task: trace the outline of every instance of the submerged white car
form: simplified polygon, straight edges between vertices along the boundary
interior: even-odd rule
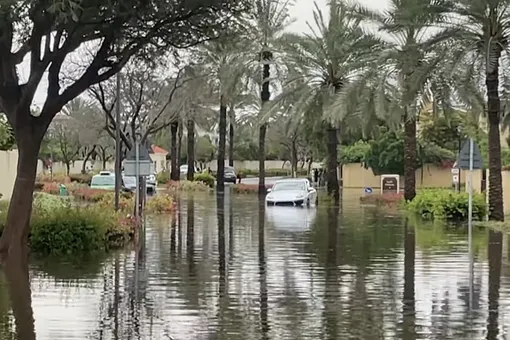
[[[283,180],[280,180],[275,183],[272,188],[268,189],[268,193],[266,196],[266,205],[304,205],[309,206],[316,203],[317,199],[317,192],[310,184],[309,179],[287,179]]]

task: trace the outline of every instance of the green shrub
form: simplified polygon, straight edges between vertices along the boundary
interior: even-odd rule
[[[215,178],[210,174],[206,173],[199,173],[201,174],[196,174],[194,177],[194,181],[202,182],[211,188],[214,187]]]
[[[105,209],[98,207],[76,208],[69,207],[67,208],[54,210],[50,212],[34,211],[31,221],[30,246],[34,252],[46,254],[63,255],[75,254],[106,250],[110,248],[123,245],[129,239],[130,227],[120,216],[111,210]]]
[[[166,170],[157,174],[157,183],[160,184],[166,184],[169,182],[170,178],[170,172]]]
[[[468,206],[469,194],[464,192],[460,193],[445,189],[427,189],[418,192],[417,196],[410,202],[406,205],[408,210],[425,218],[457,221],[466,220],[468,217]],[[481,220],[486,215],[486,208],[485,195],[481,194],[473,194],[473,218]]]
[[[112,220],[110,216],[105,216],[105,213],[98,210],[92,211],[89,209],[60,209],[50,213],[36,214],[32,216],[31,224],[32,224],[30,239],[31,249],[36,252],[59,254],[69,254],[94,251],[104,249],[105,239],[106,232]]]
[[[92,175],[90,174],[83,174],[79,173],[81,174],[70,174],[69,177],[71,182],[73,182],[90,185],[90,183],[92,179]]]
[[[72,207],[69,201],[64,198],[46,194],[37,194],[34,198],[34,206],[31,219],[31,228],[29,238],[30,247],[36,253],[58,255],[76,255],[96,251],[103,251],[113,248],[124,246],[133,235],[134,221],[130,218],[124,218],[120,213],[116,213],[111,209],[107,209],[101,206],[81,207]],[[0,206],[0,232],[4,229],[7,217],[7,210]]]

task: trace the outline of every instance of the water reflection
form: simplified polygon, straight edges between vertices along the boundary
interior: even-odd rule
[[[489,264],[488,295],[488,309],[487,332],[487,340],[494,340],[498,339],[499,329],[498,325],[499,313],[500,286],[501,280],[502,250],[503,235],[499,232],[490,231],[489,234],[488,259]]]
[[[361,339],[365,340],[388,339],[420,340],[431,339],[504,339],[503,326],[510,322],[508,317],[510,282],[506,251],[503,255],[503,234],[474,229],[472,255],[468,256],[467,230],[420,224],[403,218],[392,212],[360,207],[350,200],[335,208],[297,209],[287,207],[278,215],[250,196],[230,196],[227,191],[224,196],[203,195],[180,200],[175,217],[161,216],[148,218],[146,232],[141,234],[138,246],[90,262],[66,263],[32,260],[30,267],[20,265],[0,279],[0,339],[35,339],[34,328],[38,339],[134,339],[149,340],[170,339],[275,339]],[[469,278],[470,257],[473,262],[473,283]],[[472,304],[469,300],[469,285],[473,285]],[[28,269],[32,280],[28,285]]]
[[[405,239],[404,244],[404,289],[402,306],[403,304],[403,324],[402,328],[403,332],[402,340],[415,340],[417,336],[415,326],[416,317],[415,302],[415,257],[416,239],[414,227],[410,225],[408,220],[405,219],[404,235]]]

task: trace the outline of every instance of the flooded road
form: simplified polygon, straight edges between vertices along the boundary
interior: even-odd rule
[[[80,259],[65,263],[55,260],[33,260],[30,269],[33,321],[28,313],[20,313],[26,306],[20,303],[16,290],[11,303],[5,278],[0,276],[0,339],[16,339],[15,324],[28,330],[35,328],[34,338],[41,340],[60,339],[141,339],[145,340],[224,339],[293,339],[402,339],[406,340],[445,339],[507,339],[510,325],[510,271],[506,236],[485,230],[475,230],[473,241],[473,270],[471,274],[466,230],[415,223],[390,210],[359,206],[359,192],[345,193],[342,208],[259,207],[256,196],[226,196],[220,200],[211,194],[180,200],[176,217],[162,216],[148,218],[145,233],[138,248],[129,249],[101,258]]]

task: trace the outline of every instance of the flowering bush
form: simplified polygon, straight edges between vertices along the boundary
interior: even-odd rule
[[[39,174],[37,177],[37,181],[40,182],[50,182],[61,183],[66,184],[71,182],[71,180],[68,176],[63,173],[54,173],[52,177],[51,174],[46,173],[44,174]]]
[[[89,187],[81,187],[83,188],[79,188],[75,189],[73,193],[72,193],[75,198],[90,202],[98,202],[103,199],[103,198],[107,193],[108,195],[108,191],[99,189],[93,189]]]
[[[74,182],[78,183],[85,184],[89,185],[92,179],[92,175],[88,174],[83,174],[79,173],[81,174],[70,174],[69,176],[70,182]]]
[[[258,184],[237,184],[232,186],[232,191],[233,193],[246,194],[258,194]],[[272,185],[266,184],[265,186],[266,190],[272,187]]]
[[[398,204],[403,201],[404,197],[404,193],[387,193],[385,194],[372,194],[365,196],[361,197],[360,200],[361,202],[366,203],[372,204],[391,205]]]
[[[190,181],[184,180],[186,181],[171,181],[167,183],[166,187],[169,191],[174,192],[179,192],[183,191],[188,192],[194,192],[209,191],[210,188],[205,184],[203,182],[197,181]]]
[[[58,183],[54,182],[44,182],[43,186],[41,191],[44,193],[54,195],[59,195],[60,190],[60,186]]]
[[[158,213],[162,213],[171,212],[175,210],[175,204],[173,198],[169,194],[165,194],[161,193],[162,194],[158,194],[151,198],[147,201],[147,209],[149,212]]]

